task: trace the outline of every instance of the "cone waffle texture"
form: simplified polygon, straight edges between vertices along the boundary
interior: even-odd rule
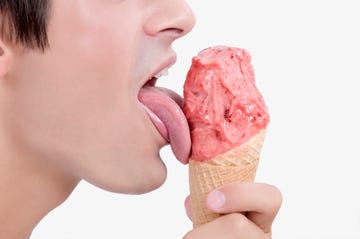
[[[205,204],[205,200],[209,192],[216,188],[220,187],[226,184],[234,182],[250,182],[254,181],[258,165],[259,157],[262,146],[265,136],[265,131],[264,129],[243,144],[232,149],[222,154],[216,156],[210,160],[201,162],[190,159],[189,164],[190,196],[193,226],[196,227],[211,221],[220,216],[220,215],[212,212],[207,209]]]

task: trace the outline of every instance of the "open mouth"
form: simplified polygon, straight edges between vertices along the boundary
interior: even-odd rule
[[[187,163],[190,152],[191,144],[190,133],[188,123],[182,109],[183,100],[181,96],[169,89],[161,87],[157,87],[156,83],[159,77],[163,76],[167,73],[163,71],[157,74],[145,83],[139,92],[138,97],[153,124],[163,138],[170,143],[171,148],[176,158],[181,162],[185,164]]]

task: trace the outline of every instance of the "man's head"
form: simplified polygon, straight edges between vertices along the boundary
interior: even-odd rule
[[[6,39],[10,42],[13,42],[31,48],[37,48],[44,50],[48,46],[47,31],[47,25],[50,13],[50,0],[0,0],[0,14],[1,18],[0,25],[0,35],[2,39]]]
[[[4,142],[26,160],[33,158],[41,159],[77,177],[82,178],[98,186],[112,191],[134,193],[149,191],[161,185],[166,176],[166,170],[159,156],[159,149],[167,143],[154,126],[138,99],[140,89],[158,72],[174,63],[176,56],[171,46],[174,41],[188,33],[194,25],[194,16],[184,0],[51,0],[51,4],[45,0],[1,0],[1,24],[9,29],[13,40],[9,42],[5,36],[0,37],[0,103],[0,143]],[[39,51],[38,48],[43,49],[48,45],[46,51]]]

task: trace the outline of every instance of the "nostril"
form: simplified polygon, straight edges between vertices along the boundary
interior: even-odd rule
[[[160,31],[163,32],[172,32],[177,34],[181,34],[185,31],[184,30],[177,28],[167,28]]]
[[[167,28],[160,31],[160,32],[168,35],[173,36],[175,37],[180,36],[182,35],[184,31],[183,29],[175,28]]]

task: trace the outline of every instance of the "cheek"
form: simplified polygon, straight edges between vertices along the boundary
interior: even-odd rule
[[[51,50],[47,63],[48,73],[48,77],[61,75],[61,78],[56,81],[60,88],[61,85],[72,88],[66,92],[67,99],[80,106],[94,108],[114,105],[114,103],[126,100],[131,100],[137,96],[134,91],[136,82],[129,80],[133,78],[134,65],[138,64],[134,56],[138,56],[137,41],[138,36],[137,30],[141,20],[136,14],[133,14],[135,7],[130,7],[129,3],[119,4],[112,3],[104,4],[103,1],[86,3],[77,0],[71,7],[63,1],[58,1],[55,8],[49,29],[49,39]]]
[[[83,3],[80,1],[74,3],[74,7],[69,7],[69,4],[59,0],[57,10],[54,14],[49,29],[49,39],[52,50],[56,52],[57,56],[69,61],[76,67],[78,71],[89,72],[103,74],[104,71],[121,73],[125,74],[131,63],[132,56],[134,55],[134,50],[137,27],[140,23],[128,9],[118,9],[110,4],[104,4],[103,1],[95,1],[88,3]]]
[[[91,131],[100,135],[105,135],[105,130],[108,135],[114,134],[115,129],[111,132],[111,128],[118,129],[121,124],[129,123],[129,116],[134,111],[136,100],[136,95],[134,91],[136,82],[130,81],[135,62],[134,56],[138,54],[135,47],[136,40],[135,28],[124,25],[126,21],[116,21],[91,14],[81,14],[71,9],[67,9],[67,11],[55,12],[49,30],[49,37],[50,49],[44,55],[33,52],[28,53],[18,62],[16,76],[18,80],[17,94],[19,98],[15,100],[18,106],[17,115],[22,115],[17,123],[33,133],[38,134],[39,138],[56,138],[69,141],[82,141]],[[60,6],[56,9],[65,8]]]
[[[114,134],[121,134],[120,127],[131,113],[132,98],[126,89],[128,79],[124,78],[114,70],[109,69],[107,65],[95,64],[93,60],[100,59],[96,56],[92,59],[85,59],[80,53],[67,56],[66,51],[53,51],[44,55],[29,54],[16,66],[18,70],[13,74],[14,93],[11,104],[12,105],[13,119],[10,123],[11,127],[18,137],[22,139],[32,147],[41,147],[40,150],[70,152],[69,148],[82,150],[87,145],[91,146],[94,138],[105,142],[120,136]]]

